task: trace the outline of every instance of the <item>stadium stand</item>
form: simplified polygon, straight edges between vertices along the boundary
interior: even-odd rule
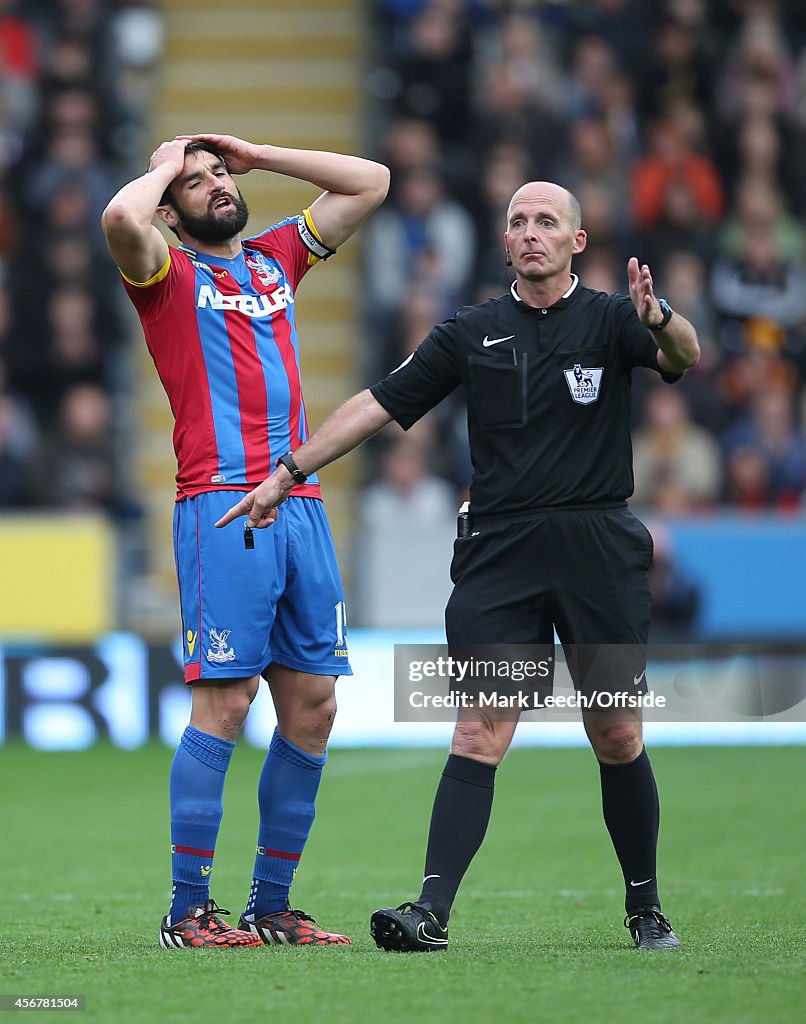
[[[781,487],[777,463],[801,446],[806,344],[804,197],[793,183],[803,171],[806,123],[806,20],[798,5],[667,1],[653,6],[626,1],[504,4],[472,0],[375,0],[375,58],[369,78],[381,155],[393,165],[393,195],[368,232],[368,266],[396,276],[395,287],[369,272],[372,333],[382,333],[387,372],[417,344],[408,332],[410,296],[436,319],[458,305],[505,288],[502,236],[507,199],[518,182],[546,175],[578,192],[590,243],[577,263],[584,280],[595,286],[626,290],[625,259],[633,253],[652,265],[658,289],[694,321],[704,345],[704,359],[680,388],[694,427],[721,446],[720,458],[707,457],[709,481],[695,481],[678,496],[680,512],[741,503],[727,483],[729,462],[740,437],[768,479],[761,505],[789,509],[801,505],[806,475],[794,467]],[[446,464],[444,441],[456,453],[454,413],[437,428],[430,467],[456,483],[464,466]],[[653,391],[646,379],[637,382],[637,417],[645,447],[653,435]],[[773,386],[780,394],[778,427],[755,428],[758,394]],[[665,468],[656,465],[641,485],[640,504],[655,509]],[[389,267],[387,222],[396,223],[407,244]],[[675,446],[655,440],[655,461],[675,456]],[[451,229],[463,248],[443,244]]]
[[[140,167],[153,145],[179,132],[210,127],[285,144],[363,152],[387,161],[393,169],[393,194],[366,230],[363,271],[356,246],[349,246],[306,293],[303,315],[305,380],[312,426],[353,390],[393,368],[455,305],[500,292],[507,285],[500,241],[507,199],[518,184],[533,177],[552,177],[578,192],[592,241],[577,268],[590,286],[624,290],[626,256],[635,253],[653,266],[658,290],[698,326],[703,360],[684,380],[676,407],[661,407],[650,378],[636,377],[635,428],[642,469],[638,503],[648,514],[681,516],[724,509],[802,515],[806,474],[803,422],[806,403],[806,200],[800,184],[806,170],[806,13],[801,3],[670,0],[651,5],[629,0],[372,0],[300,0],[267,7],[261,0],[234,0],[225,10],[214,0],[0,0],[0,509],[92,510],[109,519],[123,539],[122,572],[140,583],[129,590],[125,624],[164,634],[175,622],[173,573],[168,561],[173,471],[169,411],[103,248],[97,217],[110,193]],[[411,449],[392,436],[375,444],[364,464],[375,488],[360,521],[382,537],[373,517],[410,495],[434,494],[438,528],[447,527],[445,492],[460,497],[470,475],[459,402],[446,401]],[[345,569],[354,516],[356,461],[344,460],[326,473],[329,510]],[[298,209],[309,193],[293,181],[267,183],[256,176],[244,185],[258,226]],[[208,89],[211,65],[220,84]]]
[[[578,193],[590,244],[574,265],[589,286],[626,292],[626,259],[632,254],[651,264],[657,289],[698,328],[704,356],[673,396],[659,395],[651,374],[635,374],[636,507],[653,518],[725,511],[802,514],[806,473],[803,426],[806,362],[804,194],[795,183],[803,177],[806,133],[806,16],[799,4],[667,0],[653,5],[626,0],[501,3],[490,0],[374,0],[374,55],[368,80],[378,154],[393,168],[391,197],[367,230],[367,274],[374,355],[367,380],[389,371],[410,353],[429,327],[461,304],[503,292],[507,285],[502,241],[506,204],[522,181],[549,177]],[[461,499],[469,476],[461,402],[449,400],[431,414],[430,443],[421,455],[422,481],[441,476]],[[377,443],[369,493],[402,487],[385,452],[398,441]],[[381,581],[396,561],[392,544],[365,571]],[[370,506],[365,528],[373,535],[383,531]],[[410,564],[420,566],[414,546]],[[410,494],[419,485],[407,477]]]

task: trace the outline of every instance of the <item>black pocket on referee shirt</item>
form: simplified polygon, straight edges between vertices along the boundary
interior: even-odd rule
[[[522,428],[527,424],[527,353],[507,352],[506,358],[473,356],[469,357],[470,379],[470,401],[482,424],[489,429]]]

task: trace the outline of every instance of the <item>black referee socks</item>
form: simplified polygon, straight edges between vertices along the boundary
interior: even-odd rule
[[[626,891],[625,907],[628,914],[640,908],[651,906],[659,907],[656,873],[656,856],[659,827],[659,799],[651,764],[644,748],[638,758],[628,764],[610,765],[599,762],[604,819],[624,875]]]
[[[446,925],[455,896],[462,879],[485,836],[492,807],[496,767],[471,759],[451,754],[448,758],[437,790],[432,813],[425,864],[423,888],[418,902],[427,902],[442,926]]]
[[[450,754],[443,771],[434,802],[428,839],[423,886],[418,902],[427,902],[442,926],[446,925],[457,890],[486,833],[492,807],[496,767],[465,757]],[[628,914],[642,907],[659,906],[656,873],[656,855],[659,826],[659,800],[650,760],[645,749],[633,762],[621,765],[599,764],[604,818],[623,872],[626,891],[625,907]]]

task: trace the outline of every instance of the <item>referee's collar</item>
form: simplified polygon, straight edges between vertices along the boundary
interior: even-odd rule
[[[578,275],[571,273],[572,282],[570,288],[562,295],[560,299],[547,308],[556,309],[562,309],[569,305],[573,299],[579,283]],[[533,309],[538,310],[540,307],[534,307],[524,301],[519,295],[517,289],[517,281],[514,281],[511,286],[510,291],[513,298],[520,309],[528,310]]]

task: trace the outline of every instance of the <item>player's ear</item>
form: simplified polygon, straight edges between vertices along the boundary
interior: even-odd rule
[[[585,250],[587,242],[587,235],[586,231],[582,229],[578,229],[575,234],[574,244],[572,250],[572,254],[579,254]]]
[[[179,220],[176,212],[173,207],[167,204],[157,206],[156,213],[160,220],[173,230],[177,227]]]

